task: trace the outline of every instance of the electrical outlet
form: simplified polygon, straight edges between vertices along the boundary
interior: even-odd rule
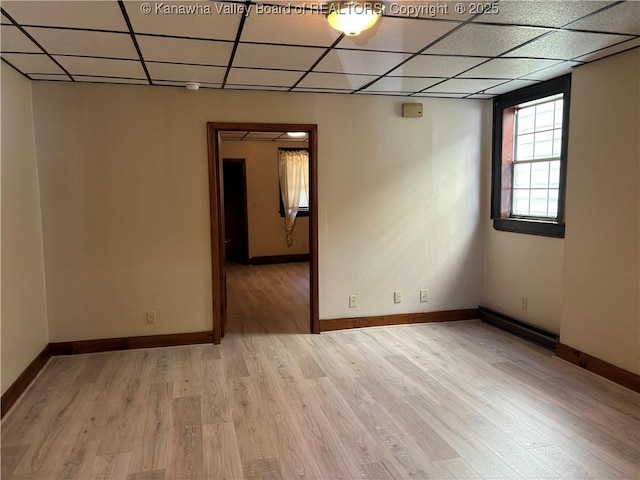
[[[426,289],[421,289],[420,292],[420,302],[428,302],[428,290]]]
[[[146,314],[146,323],[149,324],[156,324],[157,322],[157,320],[156,311],[147,311]]]
[[[402,301],[402,291],[395,291],[394,294],[394,303],[401,303]]]
[[[521,302],[521,307],[523,310],[527,310],[528,306],[528,298],[526,297],[522,297]]]
[[[356,308],[357,306],[357,296],[355,295],[349,295],[349,308]]]

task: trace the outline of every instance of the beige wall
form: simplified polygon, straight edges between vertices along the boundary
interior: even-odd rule
[[[2,105],[1,132],[1,281],[1,388],[3,394],[48,343],[47,320],[40,203],[34,139],[31,86],[29,82],[3,63],[1,73],[1,100]]]
[[[565,262],[563,286],[564,300],[560,341],[566,344],[632,372],[640,373],[640,136],[640,49],[574,69],[572,87],[567,196],[567,220]]]
[[[73,85],[41,82],[34,85],[34,106],[41,180],[51,341],[206,330],[211,328],[211,297],[206,137],[206,121],[294,122],[319,124],[319,200],[320,318],[329,318],[476,307],[479,301],[483,275],[480,182],[482,113],[488,102],[425,99],[425,118],[404,120],[400,114],[402,99],[386,97],[235,92],[129,86]],[[144,311],[152,308],[158,311],[158,326],[145,326]],[[418,288],[430,289],[430,303],[419,304]],[[359,309],[348,309],[348,294],[359,294]],[[392,291],[404,290],[404,303],[394,305]]]
[[[288,248],[286,240],[284,222],[279,212],[279,184],[277,164],[277,154],[278,148],[307,148],[307,143],[289,142],[241,141],[223,141],[220,145],[220,158],[245,158],[247,173],[247,199],[249,242],[249,256],[254,257],[309,253],[309,228],[308,217],[297,217],[293,233],[293,246]]]

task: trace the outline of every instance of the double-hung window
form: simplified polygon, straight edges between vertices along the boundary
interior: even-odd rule
[[[558,237],[564,237],[564,194],[566,179],[566,168],[570,86],[570,75],[503,95],[494,100],[492,187],[492,216],[495,228],[499,230]]]

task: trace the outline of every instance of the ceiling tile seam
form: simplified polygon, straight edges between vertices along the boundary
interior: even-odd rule
[[[126,24],[129,30],[131,39],[133,43],[139,57],[140,62],[149,83],[149,85],[154,85],[150,75],[140,48],[133,28],[128,14],[125,6],[123,0],[117,0]]]
[[[77,74],[76,73],[72,74],[74,78],[89,77],[111,79],[133,80],[147,80],[146,78],[136,77],[117,76],[107,75],[82,74]]]
[[[71,81],[75,81],[66,69],[54,58],[52,56],[48,51],[44,49],[40,43],[36,41],[34,37],[32,36],[5,11],[4,8],[0,7],[0,12],[10,21],[46,55],[48,56],[50,60],[54,62],[65,74],[67,74]]]
[[[339,36],[336,39],[320,56],[301,77],[288,89],[291,91],[299,85],[315,68],[319,64],[335,47],[345,36],[344,33]]]
[[[228,62],[226,68],[222,84],[222,88],[225,88],[226,83],[232,67],[240,40],[244,27],[248,15],[241,15],[241,16],[236,36]],[[248,9],[251,3],[251,0],[247,0],[245,3],[245,11],[249,11]]]
[[[23,72],[10,62],[3,57],[0,59],[0,60],[7,64],[10,67],[18,73],[29,80],[32,80],[27,73]]]
[[[600,57],[596,59],[592,60],[581,61],[575,59],[588,55],[600,52],[601,51],[624,44],[624,43],[631,42],[638,38],[634,38],[626,40],[620,42],[603,47],[585,54],[578,55],[565,61],[579,62],[583,64],[591,63],[596,60],[600,60],[601,58],[605,58],[609,56],[614,55],[618,53],[623,53],[621,52],[616,52],[605,57]],[[631,50],[639,46],[635,46],[630,48],[626,50]]]
[[[198,37],[186,36],[167,34],[154,33],[144,32],[136,32],[136,36],[140,37],[161,38],[166,39],[189,40],[200,41],[204,42],[217,43],[234,43],[234,40],[224,39],[219,39]]]
[[[476,14],[475,16],[471,17],[464,22],[455,27],[442,35],[438,38],[430,43],[422,49],[415,53],[410,56],[398,64],[393,68],[389,70],[376,79],[353,91],[355,93],[365,90],[390,73],[397,69],[433,46],[458,31],[466,25],[468,24],[480,14]]]
[[[599,57],[590,61],[586,62],[581,65],[577,65],[576,67],[582,66],[582,65],[590,63],[601,60],[620,54],[631,51],[636,49],[640,49],[640,45],[635,45],[637,46],[632,46],[624,50],[623,50],[606,55],[602,57]],[[601,50],[603,50],[607,48],[611,48],[611,45],[610,47],[606,47],[602,49]],[[595,53],[600,50],[596,50],[598,51],[596,51],[590,53]],[[572,61],[574,60],[570,60],[568,61]]]
[[[561,26],[560,29],[564,29],[572,24],[589,18],[610,9],[626,3],[626,0],[619,0],[614,2],[599,9],[589,13],[583,16],[573,20]]]

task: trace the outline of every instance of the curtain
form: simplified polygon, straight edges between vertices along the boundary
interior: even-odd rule
[[[301,196],[305,194],[305,198],[309,199],[309,185],[308,152],[305,150],[290,151],[286,150],[279,150],[278,167],[281,194],[285,215],[285,231],[287,243],[289,247],[293,246],[292,234],[299,209]]]

